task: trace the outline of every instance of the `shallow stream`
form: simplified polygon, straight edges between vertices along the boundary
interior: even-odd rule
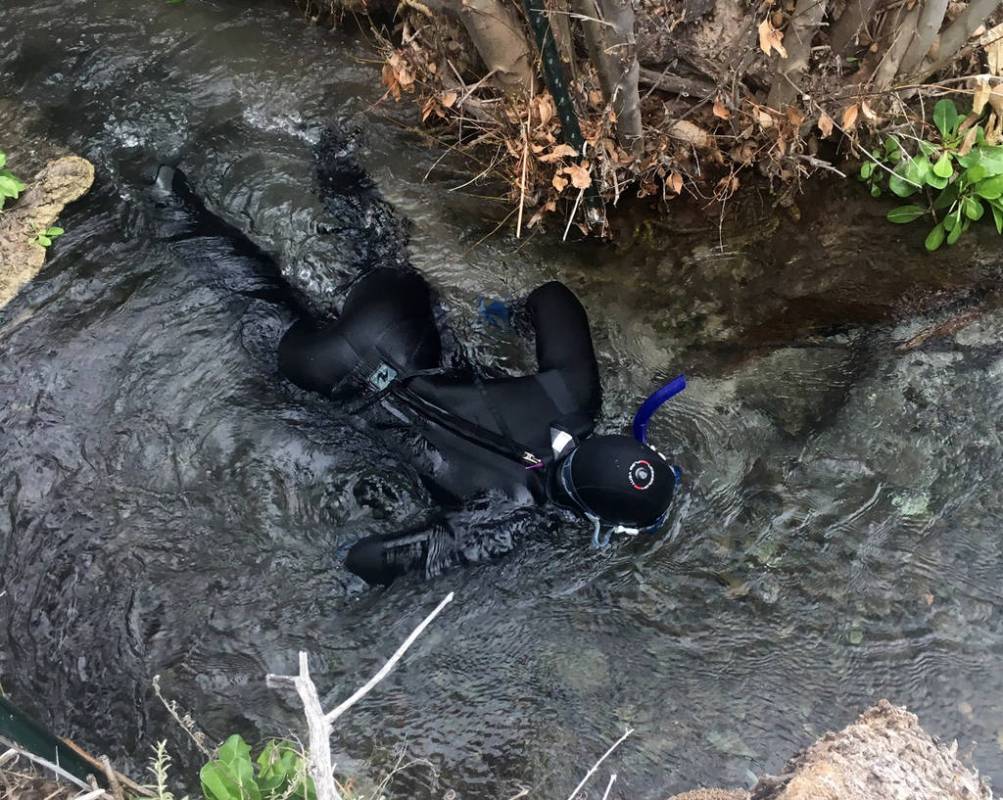
[[[0,147],[24,174],[54,153],[78,152],[98,167],[94,191],[70,209],[44,271],[0,315],[0,684],[54,729],[138,771],[152,741],[165,736],[186,771],[198,758],[150,692],[153,675],[211,734],[262,737],[301,729],[295,700],[264,687],[264,673],[293,671],[297,650],[309,650],[317,682],[332,702],[356,688],[449,590],[458,598],[393,675],[345,718],[334,741],[339,764],[376,776],[402,743],[439,767],[438,788],[421,768],[400,779],[400,795],[508,798],[529,787],[533,796],[562,797],[627,724],[637,731],[616,756],[617,797],[657,799],[699,785],[743,785],[882,697],[907,705],[940,738],[957,738],[983,772],[1003,784],[1003,480],[1001,310],[906,353],[896,346],[988,292],[998,280],[999,244],[986,232],[934,258],[922,253],[922,231],[884,224],[884,207],[839,186],[802,203],[800,223],[751,196],[723,230],[694,214],[622,231],[617,244],[559,243],[560,226],[522,241],[492,230],[506,209],[466,183],[469,174],[406,129],[414,109],[384,102],[366,41],[312,26],[280,1],[4,0],[0,23]],[[472,356],[502,371],[531,367],[531,355],[510,335],[478,321],[477,296],[516,297],[557,276],[576,289],[590,312],[606,391],[604,429],[619,430],[652,387],[685,369],[691,387],[652,423],[653,438],[683,466],[687,482],[665,538],[624,543],[607,556],[589,551],[585,527],[568,525],[557,534],[515,529],[520,547],[499,561],[371,592],[339,566],[348,545],[405,519],[428,502],[423,490],[342,408],[295,391],[275,374],[274,345],[293,315],[252,291],[247,278],[182,260],[152,234],[143,184],[161,159],[181,163],[212,207],[252,237],[321,308],[343,278],[365,263],[411,258],[441,293],[450,324]],[[340,166],[355,158],[377,185]]]

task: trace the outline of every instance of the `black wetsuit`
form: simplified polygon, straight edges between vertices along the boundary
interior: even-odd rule
[[[443,503],[445,512],[457,511],[486,492],[502,492],[519,505],[546,501],[552,481],[552,429],[564,430],[579,439],[591,434],[601,403],[600,383],[586,313],[574,294],[560,282],[549,282],[530,293],[523,308],[536,334],[537,373],[519,377],[481,378],[473,369],[442,371],[439,334],[435,324],[431,292],[422,277],[413,271],[377,269],[363,276],[351,291],[337,321],[320,329],[308,320],[301,320],[282,338],[278,363],[283,374],[302,387],[335,397],[370,397],[388,412],[414,426],[433,447],[418,466],[431,490]],[[471,532],[457,530],[455,515],[444,512],[435,526],[375,537],[354,546],[346,563],[369,582],[385,582],[417,565],[432,573],[448,563],[468,557]]]
[[[371,583],[386,583],[415,568],[431,575],[452,564],[498,554],[512,548],[512,532],[539,527],[539,514],[525,515],[550,497],[554,484],[551,430],[558,427],[580,440],[592,433],[601,402],[600,382],[586,313],[572,291],[555,281],[533,290],[522,307],[535,333],[538,372],[527,376],[482,378],[474,368],[443,370],[443,350],[435,319],[432,290],[414,269],[371,268],[354,281],[334,323],[318,323],[291,287],[273,281],[279,272],[269,258],[233,228],[209,213],[180,173],[163,167],[158,179],[162,231],[185,256],[227,264],[262,278],[261,294],[275,295],[301,315],[280,342],[278,359],[281,372],[299,386],[350,404],[375,421],[374,429],[406,430],[399,439],[401,456],[414,466],[439,507],[404,530],[365,539],[351,547],[346,566]],[[415,434],[426,444],[414,447]]]

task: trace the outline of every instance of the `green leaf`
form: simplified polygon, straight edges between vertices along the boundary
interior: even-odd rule
[[[859,175],[861,179],[866,180],[871,176],[874,170],[874,163],[869,161],[862,164],[860,168]]]
[[[933,113],[933,119],[936,126],[941,133],[942,137],[946,138],[956,133],[958,122],[958,112],[954,102],[948,99],[942,99],[935,105]]]
[[[938,177],[932,170],[926,177],[926,183],[933,188],[940,190],[942,190],[946,188],[949,182],[949,178]]]
[[[882,192],[880,187],[876,184],[872,184],[870,190],[871,196],[876,198],[881,196]]]
[[[977,183],[985,178],[988,174],[986,168],[980,164],[974,164],[963,173],[962,178],[969,183]]]
[[[962,225],[958,224],[952,230],[947,233],[946,239],[947,245],[952,245],[957,242],[960,236],[966,228]]]
[[[43,247],[47,247],[51,245],[52,241],[50,238],[40,234],[37,237],[35,241],[37,244]]]
[[[0,151],[0,168],[4,167],[6,163],[6,156],[4,152]]]
[[[924,243],[927,250],[931,252],[937,250],[943,244],[945,236],[945,231],[943,223],[939,223],[929,233]]]
[[[983,146],[974,148],[965,156],[959,156],[955,159],[963,166],[967,168],[977,165],[985,169],[987,175],[991,176],[1003,174],[1003,146]]]
[[[240,800],[240,794],[239,789],[225,765],[218,761],[213,761],[204,765],[200,771],[200,780],[203,792],[208,800]]]
[[[940,192],[934,201],[933,206],[934,210],[941,210],[948,207],[954,203],[958,195],[958,189],[957,182],[948,186],[947,188]]]
[[[224,764],[230,766],[234,761],[241,760],[250,761],[251,748],[239,735],[235,734],[227,739],[220,747],[218,753],[218,759]]]
[[[967,197],[964,202],[964,210],[965,216],[974,221],[981,219],[984,213],[984,207],[980,201],[974,197]]]
[[[907,197],[916,192],[918,188],[912,181],[911,177],[907,178],[903,173],[907,173],[909,169],[908,165],[913,162],[904,162],[898,166],[890,177],[888,187],[894,194],[900,197]]]
[[[1003,235],[1003,211],[995,205],[991,205],[990,207],[996,227],[998,234]]]
[[[45,234],[51,238],[54,238],[60,236],[64,233],[64,229],[60,227],[53,226],[46,229]]]
[[[16,179],[10,176],[0,175],[0,195],[16,199],[23,188]]]
[[[904,205],[891,210],[887,215],[887,219],[891,222],[899,224],[910,223],[926,213],[926,209],[918,205]]]
[[[944,152],[934,165],[932,170],[935,175],[942,178],[949,178],[953,173],[952,159],[949,153]]]
[[[991,200],[1003,196],[1003,175],[989,177],[975,186],[974,190],[977,195],[983,198]],[[968,172],[972,172],[971,168]]]

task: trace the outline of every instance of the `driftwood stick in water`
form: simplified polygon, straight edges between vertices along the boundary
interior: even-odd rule
[[[453,593],[449,593],[437,607],[421,622],[375,675],[346,700],[329,712],[324,712],[316,686],[309,674],[308,653],[301,651],[299,655],[299,674],[294,676],[282,675],[267,675],[266,682],[271,688],[290,687],[296,690],[303,705],[308,728],[308,760],[310,772],[314,780],[318,800],[342,800],[334,776],[330,740],[333,722],[367,694],[386,677],[424,630],[453,598]]]
[[[575,800],[579,793],[595,773],[599,767],[634,731],[628,727],[620,738],[610,746],[606,752],[595,762],[569,796],[567,800]]]

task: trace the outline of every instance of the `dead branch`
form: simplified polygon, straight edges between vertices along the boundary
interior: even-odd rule
[[[299,674],[294,676],[268,674],[265,679],[270,688],[290,687],[296,690],[303,705],[308,728],[308,758],[310,773],[315,781],[317,800],[342,800],[334,778],[330,741],[334,721],[360,700],[387,676],[425,629],[454,597],[452,591],[440,603],[411,633],[375,675],[348,698],[331,711],[324,713],[317,689],[309,674],[308,654],[302,650],[299,654]]]
[[[869,22],[877,5],[878,0],[854,0],[845,9],[833,27],[830,42],[831,52],[835,55],[841,55],[845,54],[850,45],[856,38],[861,28]]]
[[[920,7],[916,6],[896,25],[892,34],[892,40],[884,54],[874,74],[874,87],[879,91],[885,91],[892,85],[899,71],[900,65],[905,54],[909,48],[915,35],[920,13]]]
[[[612,108],[616,116],[616,133],[621,145],[630,152],[639,153],[643,148],[643,132],[640,110],[640,99],[638,87],[639,65],[637,60],[634,9],[630,0],[573,0],[573,6],[583,25],[589,56],[598,73],[604,99]]]
[[[0,744],[24,757],[35,764],[52,772],[60,778],[69,782],[86,791],[91,789],[92,787],[58,765],[48,760],[34,754],[21,747],[15,743],[3,737],[0,737]]]
[[[527,37],[520,18],[513,7],[498,0],[460,0],[460,18],[486,67],[495,73],[493,80],[500,88],[509,93],[524,91],[528,88],[533,76],[533,61]]]
[[[923,9],[918,19],[916,33],[900,64],[899,73],[904,76],[911,74],[922,62],[931,48],[942,25],[948,6],[948,0],[924,0]]]
[[[788,57],[779,59],[767,101],[767,107],[781,110],[795,99],[798,93],[798,82],[809,63],[812,42],[821,25],[827,6],[826,0],[798,0],[795,10],[784,35],[784,41]]]
[[[634,731],[628,727],[620,738],[610,746],[608,750],[595,762],[569,796],[567,800],[574,800],[600,766]],[[610,785],[613,785],[611,779]]]
[[[716,85],[708,81],[682,77],[665,71],[661,72],[640,66],[639,71],[639,83],[659,91],[686,96],[704,97],[713,94],[716,90]]]
[[[572,34],[570,22],[570,7],[569,0],[554,0],[552,9],[547,11],[558,52],[571,80],[576,77],[576,61],[574,55],[574,40]]]
[[[992,13],[1000,6],[1001,0],[973,0],[965,10],[941,35],[935,59],[924,64],[920,72],[920,80],[942,69],[952,62],[957,54],[979,27],[983,25]]]

